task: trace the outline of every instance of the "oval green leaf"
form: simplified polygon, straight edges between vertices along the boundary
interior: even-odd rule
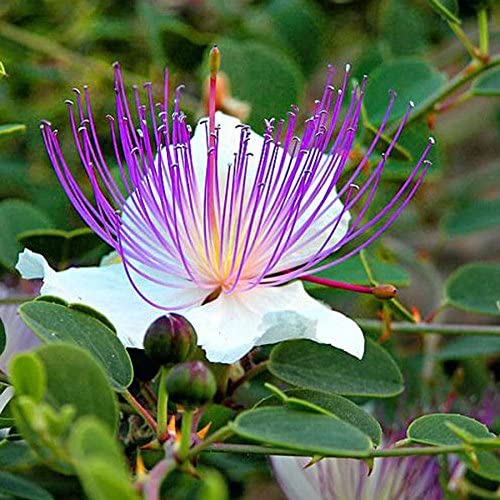
[[[324,410],[329,414],[351,424],[369,437],[376,447],[380,444],[382,436],[382,431],[380,425],[377,420],[350,400],[338,395],[305,389],[293,389],[285,392],[288,397],[305,401],[317,406]],[[282,405],[282,401],[274,395],[261,401],[258,406]]]
[[[460,268],[450,275],[445,285],[445,292],[448,302],[455,308],[466,311],[483,314],[500,316],[500,264],[492,263],[471,263]]]
[[[471,418],[458,414],[431,414],[416,419],[409,427],[407,431],[408,438],[417,443],[436,446],[459,445],[465,442],[459,435],[450,428],[448,424],[451,424],[468,436],[479,439],[488,439],[495,438],[494,434],[490,432],[486,426]],[[475,451],[477,463],[473,462],[469,455],[465,454],[459,454],[460,458],[475,473],[492,480],[496,481],[500,480],[500,461],[493,453],[486,451]]]
[[[404,387],[402,375],[396,363],[386,351],[372,340],[367,338],[365,352],[362,361],[340,350],[324,344],[320,344],[306,340],[299,340],[284,342],[276,346],[271,353],[269,369],[274,376],[290,384],[309,389],[352,396],[385,397],[394,396],[402,392]]]
[[[113,331],[95,316],[81,310],[70,305],[66,305],[40,300],[24,303],[19,309],[19,313],[24,322],[33,330],[42,341],[47,343],[60,342],[65,342],[80,346],[89,352],[104,368],[114,389],[118,391],[123,391],[131,384],[133,377],[133,370],[130,358],[125,348]]]
[[[35,351],[36,355],[43,363],[47,376],[47,390],[45,398],[52,405],[58,408],[68,404],[75,408],[77,417],[86,416],[94,416],[107,425],[110,430],[115,430],[118,420],[118,409],[116,397],[109,384],[108,379],[102,367],[88,351],[74,345],[63,343],[41,345]]]
[[[302,411],[281,407],[267,407],[248,411],[239,415],[231,426],[234,431],[240,437],[265,444],[297,451],[307,455],[341,456],[345,457],[362,455],[372,447],[367,436],[358,429],[348,423],[336,418],[307,411]]]

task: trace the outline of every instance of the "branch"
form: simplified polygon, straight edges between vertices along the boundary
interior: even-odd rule
[[[481,336],[500,336],[500,326],[494,325],[474,325],[452,324],[424,323],[392,322],[391,329],[394,333],[415,334],[421,333],[424,334],[431,334],[435,333],[443,335],[458,335]],[[355,321],[365,332],[376,333],[380,333],[384,327],[383,323],[377,320],[355,319]]]

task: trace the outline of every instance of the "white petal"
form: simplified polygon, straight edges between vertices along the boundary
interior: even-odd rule
[[[274,287],[258,288],[245,292],[222,295],[212,302],[189,310],[184,313],[194,326],[198,334],[199,345],[203,347],[209,360],[214,362],[233,363],[251,350],[253,346],[279,342],[285,340],[301,338],[332,345],[361,359],[364,351],[364,337],[356,323],[340,313],[332,310],[307,295],[301,282],[295,282],[282,287]]]
[[[141,348],[145,331],[151,323],[165,312],[154,307],[141,299],[128,280],[121,264],[116,264],[100,267],[91,267],[73,268],[60,272],[54,272],[43,257],[28,250],[24,250],[20,256],[16,267],[23,277],[44,279],[44,283],[41,290],[41,294],[58,296],[68,302],[85,304],[97,310],[106,316],[115,326],[118,336],[125,346]],[[146,291],[147,295],[162,303],[171,305],[174,310],[176,305],[197,301],[201,303],[206,295],[206,291],[198,289],[193,285],[188,288],[171,288],[161,287],[143,279],[141,289]],[[38,274],[33,274],[32,270],[38,270]]]
[[[13,387],[9,386],[0,394],[0,416],[2,412],[14,395],[14,391]]]
[[[326,500],[326,495],[323,496],[319,487],[316,471],[314,467],[304,468],[311,459],[305,457],[271,456],[270,458],[275,477],[288,500]]]

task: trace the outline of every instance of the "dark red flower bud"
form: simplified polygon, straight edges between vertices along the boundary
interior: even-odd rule
[[[147,330],[144,339],[143,344],[146,355],[152,360],[162,365],[166,365],[185,361],[194,350],[197,344],[197,338],[195,330],[189,321],[182,316],[174,313],[170,313],[159,318],[152,323]]]

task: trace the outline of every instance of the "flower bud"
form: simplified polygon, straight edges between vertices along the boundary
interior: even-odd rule
[[[397,294],[397,289],[393,285],[387,284],[383,284],[377,286],[373,288],[372,293],[375,297],[381,300],[388,300],[394,298]]]
[[[168,375],[166,381],[166,388],[170,399],[174,402],[187,407],[198,407],[212,400],[216,392],[216,381],[211,371],[200,361],[190,361],[178,365],[173,368]]]
[[[147,330],[144,339],[143,344],[146,355],[152,360],[162,365],[182,362],[186,360],[196,347],[197,343],[197,338],[195,330],[189,321],[183,317],[174,313],[170,313],[159,318],[150,325]]]

